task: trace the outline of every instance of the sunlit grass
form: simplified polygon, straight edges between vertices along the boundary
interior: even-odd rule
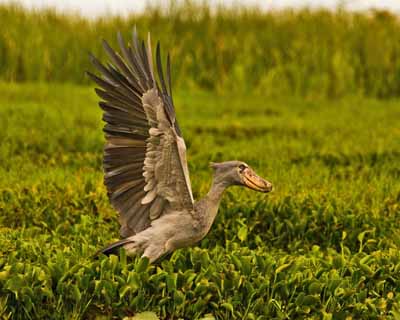
[[[142,311],[154,311],[162,318],[197,318],[209,313],[216,318],[256,319],[321,317],[346,318],[387,317],[399,313],[400,258],[399,254],[400,176],[399,166],[400,134],[397,121],[400,109],[398,101],[380,101],[355,97],[335,101],[288,98],[269,99],[262,95],[216,94],[199,91],[177,91],[175,97],[178,116],[187,145],[190,173],[195,197],[199,198],[208,191],[211,176],[208,161],[244,160],[274,183],[275,191],[267,196],[235,187],[226,191],[218,217],[210,233],[197,247],[179,250],[159,265],[149,267],[144,260],[129,260],[125,256],[95,259],[92,253],[118,237],[117,215],[109,204],[102,181],[101,156],[103,142],[101,116],[92,88],[71,85],[17,84],[0,83],[0,212],[0,314],[18,319],[35,318],[93,318],[101,316],[121,318]]]
[[[196,88],[216,91],[220,93],[231,91],[246,93],[250,91],[269,96],[293,95],[311,97],[340,97],[348,95],[364,95],[381,98],[398,96],[400,91],[400,25],[398,17],[384,11],[374,11],[363,13],[353,13],[340,10],[333,12],[325,10],[291,10],[264,12],[258,10],[238,8],[227,9],[219,8],[212,12],[208,6],[186,3],[180,6],[173,6],[168,10],[150,8],[143,13],[125,18],[115,17],[90,20],[71,14],[63,14],[50,11],[29,12],[15,5],[0,5],[0,79],[20,82],[29,81],[48,81],[88,83],[83,71],[90,68],[88,56],[89,51],[104,58],[100,42],[103,38],[116,45],[116,31],[121,31],[126,39],[130,39],[132,29],[135,24],[141,36],[146,38],[148,30],[152,33],[154,41],[160,38],[164,52],[170,51],[172,57],[174,85],[183,89]]]

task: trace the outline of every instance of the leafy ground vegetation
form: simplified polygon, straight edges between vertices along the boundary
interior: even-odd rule
[[[398,101],[380,101],[362,98],[350,98],[334,101],[291,98],[267,99],[261,96],[217,95],[209,93],[177,91],[175,97],[179,118],[188,147],[189,164],[195,198],[205,195],[209,187],[211,175],[208,162],[242,158],[275,184],[274,192],[267,195],[233,187],[226,192],[218,217],[209,235],[196,247],[177,251],[169,258],[155,265],[148,265],[147,260],[131,259],[121,252],[120,256],[93,258],[93,254],[101,247],[118,238],[117,215],[108,202],[102,182],[101,157],[103,142],[101,116],[92,88],[71,85],[2,83],[0,87],[0,164],[0,316],[5,319],[103,319],[128,317],[144,311],[151,311],[163,319],[288,319],[299,318],[322,319],[400,319],[400,130],[398,124],[400,105]]]
[[[255,10],[231,9],[210,10],[187,3],[181,7],[172,6],[167,13],[155,8],[133,17],[89,20],[77,16],[56,14],[52,11],[30,12],[13,5],[0,5],[0,115],[0,319],[117,319],[141,315],[141,319],[337,319],[400,319],[400,86],[400,45],[399,18],[386,12],[355,13],[301,10],[264,13]],[[102,180],[102,121],[96,98],[83,73],[89,67],[87,51],[100,55],[100,38],[114,41],[116,31],[121,30],[126,38],[135,23],[142,35],[148,30],[172,53],[175,102],[180,123],[186,141],[194,196],[198,199],[208,191],[211,178],[210,161],[244,160],[274,184],[275,191],[266,195],[235,187],[226,192],[217,218],[209,235],[197,247],[180,250],[158,264],[149,265],[145,259],[131,259],[122,252],[117,256],[94,258],[94,252],[118,238],[117,215],[108,202]]]

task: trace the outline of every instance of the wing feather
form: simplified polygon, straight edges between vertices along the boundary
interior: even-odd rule
[[[102,100],[99,105],[103,111],[103,119],[106,124],[104,128],[106,143],[104,149],[103,165],[105,174],[104,179],[110,201],[120,214],[121,235],[125,237],[141,231],[148,227],[152,221],[172,210],[181,210],[190,214],[194,208],[186,157],[186,148],[177,123],[172,98],[170,59],[168,54],[165,80],[161,59],[160,44],[156,49],[156,64],[158,81],[155,76],[150,34],[147,39],[147,47],[144,41],[140,41],[135,28],[132,37],[132,44],[125,44],[122,35],[118,32],[117,39],[121,53],[117,52],[103,39],[103,46],[111,62],[103,64],[92,55],[90,58],[94,66],[99,72],[100,76],[87,72],[88,76],[101,88],[96,88],[96,93]]]

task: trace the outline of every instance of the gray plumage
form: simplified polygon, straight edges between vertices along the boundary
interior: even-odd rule
[[[147,44],[139,41],[135,29],[131,45],[126,46],[120,33],[117,39],[121,50],[121,55],[113,50],[105,40],[103,44],[111,62],[105,66],[91,55],[92,63],[100,73],[100,77],[88,72],[89,77],[101,87],[95,91],[102,100],[99,104],[103,111],[104,129],[106,141],[104,149],[104,179],[110,202],[119,213],[121,227],[120,234],[124,238],[101,251],[107,254],[122,246],[132,255],[140,254],[154,261],[160,257],[179,248],[192,245],[202,239],[208,232],[215,218],[223,191],[231,185],[243,185],[255,190],[263,192],[270,192],[273,186],[267,181],[257,176],[249,166],[239,161],[230,161],[211,165],[214,169],[213,183],[209,193],[199,201],[195,202],[192,194],[186,158],[186,147],[175,114],[172,97],[169,54],[167,59],[166,82],[161,62],[160,46],[158,42],[156,52],[156,73],[153,66],[153,62],[150,35]]]

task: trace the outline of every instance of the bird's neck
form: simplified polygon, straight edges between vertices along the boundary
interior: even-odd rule
[[[222,198],[223,193],[228,186],[230,185],[223,181],[214,178],[210,189],[206,196],[205,196],[203,200],[204,202],[206,211],[207,223],[208,228],[210,228],[217,214],[221,198]]]
[[[219,205],[219,203],[225,190],[229,185],[223,181],[218,180],[214,178],[210,189],[207,195],[205,196],[209,199],[208,200]]]

